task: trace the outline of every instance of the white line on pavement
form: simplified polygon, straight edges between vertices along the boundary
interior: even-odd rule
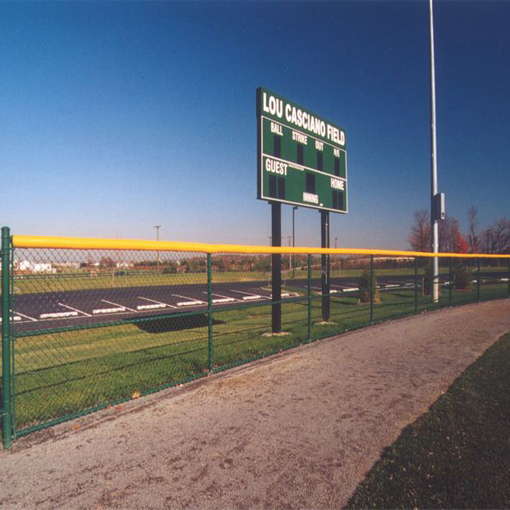
[[[113,305],[113,306],[118,307],[124,309],[124,311],[127,310],[134,312],[136,312],[137,311],[124,305],[113,302],[106,300],[103,299],[102,302]]]
[[[14,321],[20,321],[22,320],[21,317],[15,316],[13,318]],[[2,323],[2,319],[0,316],[0,324]]]
[[[171,295],[173,296],[188,300],[187,302],[179,302],[178,301],[177,306],[193,306],[206,304],[206,302],[185,296],[173,294]]]
[[[149,304],[145,305],[137,305],[137,310],[146,310],[159,309],[166,308],[166,305],[164,304]]]
[[[125,312],[126,310],[126,308],[122,307],[118,307],[114,308],[108,308],[98,309],[94,309],[92,313],[95,314],[103,314],[112,313]]]
[[[231,292],[239,293],[245,295],[241,298],[244,300],[249,300],[266,299],[270,299],[266,297],[268,296],[264,296],[257,294],[255,294],[237,290],[231,290]]]
[[[234,298],[218,294],[214,293],[213,292],[212,296],[218,296],[219,299],[213,299],[212,302],[215,303],[222,303],[239,301]],[[203,294],[207,294],[207,292],[203,292]]]
[[[167,306],[171,308],[178,308],[175,306],[171,305],[168,303],[163,302],[147,298],[139,296],[138,299],[140,299],[151,302],[157,304],[159,304]]]
[[[91,315],[85,312],[62,303],[59,303],[57,304],[63,307],[67,308],[71,310],[82,314],[88,317],[92,316]]]
[[[71,312],[60,312],[48,313],[40,314],[40,319],[59,318],[64,318],[68,317],[77,316],[79,312],[73,311],[69,311]]]
[[[19,312],[14,312],[18,315],[22,317],[24,317],[32,321],[36,322],[39,320],[26,315]]]

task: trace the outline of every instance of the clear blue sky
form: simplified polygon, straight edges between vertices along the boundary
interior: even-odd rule
[[[162,224],[162,238],[168,240],[267,244],[270,233],[270,206],[256,199],[256,137],[255,88],[264,86],[343,127],[347,133],[350,212],[346,215],[332,214],[331,239],[344,247],[405,248],[414,211],[429,208],[430,173],[428,1],[391,1],[342,2],[0,2],[0,222],[19,234],[89,236],[123,238],[155,238],[154,224]],[[499,217],[509,217],[510,191],[510,1],[435,1],[439,189],[446,193],[447,210],[467,230],[467,209],[478,206],[481,229]],[[296,245],[320,245],[320,217],[317,211],[300,208],[296,213]],[[283,206],[283,236],[291,235],[291,206]]]

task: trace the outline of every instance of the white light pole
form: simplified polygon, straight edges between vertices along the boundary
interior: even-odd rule
[[[439,250],[438,241],[438,221],[436,208],[437,182],[437,152],[436,129],[436,104],[435,81],[434,35],[433,18],[433,0],[429,0],[429,17],[430,39],[430,55],[431,109],[431,235],[431,251],[437,254]],[[431,289],[433,302],[438,302],[439,298],[438,257],[433,257],[432,270],[433,284]]]

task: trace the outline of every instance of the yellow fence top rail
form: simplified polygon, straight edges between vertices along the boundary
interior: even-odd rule
[[[326,249],[315,247],[279,247],[197,243],[181,242],[155,241],[82,238],[14,235],[12,239],[14,248],[65,249],[88,250],[160,251],[177,252],[191,252],[216,254],[223,253],[260,254],[320,254],[343,255],[366,255],[404,257],[431,257],[435,256],[465,258],[510,258],[510,254],[476,254],[438,253],[395,250],[346,248]]]

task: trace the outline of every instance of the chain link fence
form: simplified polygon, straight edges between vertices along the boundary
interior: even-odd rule
[[[71,418],[216,372],[305,343],[393,318],[466,303],[510,297],[510,267],[508,258],[456,258],[440,256],[439,301],[433,302],[430,290],[433,284],[430,267],[431,258],[411,256],[346,255],[330,249],[329,293],[323,294],[324,271],[319,254],[307,254],[298,249],[282,254],[282,288],[280,301],[273,300],[271,280],[271,255],[267,253],[242,253],[243,246],[232,252],[206,253],[199,251],[78,249],[18,247],[7,236],[2,251],[2,349],[3,441],[8,448],[11,439]],[[277,304],[281,309],[281,331],[273,331],[272,312]]]

